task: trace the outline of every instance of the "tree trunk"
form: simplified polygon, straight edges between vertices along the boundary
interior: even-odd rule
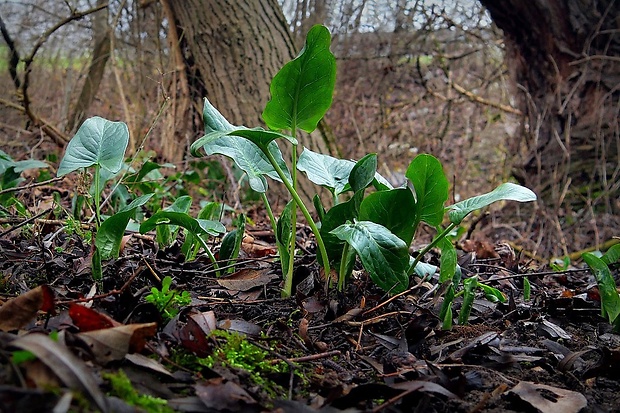
[[[233,124],[251,127],[264,125],[261,115],[269,96],[269,86],[272,78],[281,67],[297,54],[288,25],[276,0],[169,0],[177,26],[186,45],[185,58],[190,70],[204,88],[204,92],[213,105]],[[325,153],[331,153],[328,140],[320,133],[313,133],[311,137],[301,141],[303,145],[313,150]],[[317,189],[300,180],[302,192],[308,200]],[[280,147],[285,154],[291,148],[281,143]]]
[[[72,112],[67,121],[65,131],[69,133],[74,132],[81,124],[85,120],[86,114],[94,99],[100,86],[105,70],[106,65],[110,57],[111,48],[110,30],[108,24],[109,7],[106,7],[92,15],[93,23],[93,34],[94,42],[93,53],[87,76],[80,94]],[[97,7],[108,2],[104,0],[97,0]]]
[[[561,244],[566,242],[564,235],[575,225],[571,220],[581,221],[581,226],[595,211],[610,214],[618,214],[619,175],[618,156],[619,146],[620,55],[620,20],[620,2],[612,0],[589,1],[557,0],[479,0],[489,11],[494,22],[504,32],[507,64],[516,82],[520,107],[525,114],[524,133],[512,143],[512,152],[523,156],[515,169],[515,176],[524,184],[536,190],[541,196],[542,205],[559,229]],[[599,236],[595,223],[594,234]],[[576,214],[569,218],[570,211]]]

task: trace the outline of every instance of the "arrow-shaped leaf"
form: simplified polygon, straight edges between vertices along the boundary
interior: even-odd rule
[[[308,132],[312,132],[331,104],[336,75],[336,65],[335,58],[329,49],[331,41],[331,36],[328,29],[324,26],[316,25],[307,34],[305,45],[298,57],[286,64],[274,77],[270,86],[271,99],[267,104],[262,116],[269,128],[277,130],[287,129],[292,130],[298,128]]]
[[[511,183],[503,183],[494,190],[485,194],[467,199],[448,207],[450,220],[454,225],[459,225],[466,216],[470,213],[498,201],[509,200],[523,202],[535,201],[537,198],[534,192],[529,189],[519,185]]]
[[[87,168],[96,164],[113,173],[117,172],[121,169],[129,138],[129,132],[126,124],[122,122],[113,122],[100,117],[93,117],[86,120],[69,143],[64,156],[58,168],[57,176],[62,176],[81,168]]]

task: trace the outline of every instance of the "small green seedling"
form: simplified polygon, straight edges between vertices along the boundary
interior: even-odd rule
[[[151,288],[151,293],[146,296],[145,300],[150,303],[154,304],[162,315],[164,319],[169,320],[176,316],[180,308],[191,303],[191,297],[188,291],[179,292],[170,288],[172,283],[171,277],[165,276],[162,281],[161,290],[154,287]]]
[[[609,323],[614,325],[614,331],[620,331],[620,296],[618,292],[617,287],[609,266],[616,263],[620,262],[620,244],[616,244],[609,249],[605,254],[599,257],[593,253],[586,253],[582,254],[582,258],[590,268],[596,279],[599,289],[601,301],[601,315],[608,319]]]

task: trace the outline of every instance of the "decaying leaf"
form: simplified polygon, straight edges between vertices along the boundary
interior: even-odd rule
[[[76,304],[71,304],[69,308],[69,315],[76,327],[78,327],[81,332],[85,332],[104,329],[119,326],[122,324],[104,314],[82,305]]]
[[[521,381],[509,391],[542,413],[576,413],[587,406],[587,399],[580,393],[542,384],[538,384],[525,381]]]
[[[54,294],[50,287],[46,285],[41,285],[6,302],[0,308],[0,330],[5,331],[17,330],[23,327],[31,321],[36,315],[39,310],[51,313],[54,311]]]
[[[151,337],[156,334],[157,327],[157,323],[146,323],[142,324],[136,324],[124,325],[105,329],[95,330],[77,334],[91,349],[96,359],[99,363],[105,364],[111,361],[123,359],[126,354],[140,351],[144,348],[147,338]]]
[[[35,355],[39,360],[49,367],[60,380],[68,387],[81,391],[86,395],[104,412],[108,411],[107,401],[99,388],[98,384],[90,368],[87,367],[84,362],[77,357],[64,346],[45,335],[41,334],[28,334],[11,342],[11,346],[29,351]]]
[[[247,268],[236,272],[230,276],[218,278],[217,283],[221,286],[229,290],[243,291],[247,291],[257,287],[261,287],[269,283],[273,279],[278,277],[272,272],[271,268],[266,268],[258,270],[249,268]]]
[[[196,394],[207,408],[217,411],[243,411],[249,405],[255,405],[258,403],[243,388],[231,381],[226,381],[222,378],[215,378],[196,385]]]

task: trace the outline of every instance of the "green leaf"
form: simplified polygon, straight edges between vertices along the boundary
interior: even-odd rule
[[[461,309],[459,313],[458,321],[459,325],[463,325],[467,324],[473,305],[475,294],[476,287],[479,285],[477,276],[473,276],[473,277],[465,279],[463,282],[464,290],[463,301]]]
[[[611,272],[608,266],[602,259],[591,253],[585,253],[581,256],[591,270],[594,275],[598,285],[601,299],[601,310],[602,316],[608,318],[609,322],[612,323],[617,319],[620,314],[620,296],[617,291],[615,281]]]
[[[524,277],[523,280],[523,296],[525,301],[529,301],[531,297],[531,284],[529,281],[528,277]]]
[[[478,283],[478,286],[482,289],[484,293],[486,298],[490,301],[495,303],[497,302],[501,302],[503,303],[507,301],[507,300],[503,293],[499,290],[495,288],[488,285],[482,283]]]
[[[299,158],[297,165],[297,169],[306,173],[309,180],[317,185],[324,186],[337,195],[350,190],[349,179],[350,174],[356,163],[350,160],[336,158],[325,154],[317,153],[305,148]],[[372,182],[376,189],[381,191],[393,189],[390,183],[382,176],[377,171]]]
[[[330,232],[340,239],[349,243],[354,248],[373,281],[381,288],[389,293],[394,294],[404,291],[408,286],[408,277],[406,273],[409,261],[408,246],[400,239],[383,226],[367,221],[362,221],[352,224],[344,224]]]
[[[314,152],[306,148],[299,157],[297,165],[297,169],[305,173],[310,181],[317,185],[326,187],[333,193],[337,195],[343,193],[348,183],[349,176],[356,163],[349,160],[340,159],[327,155]]]
[[[62,176],[81,168],[86,168],[97,165],[113,173],[118,172],[122,167],[124,156],[129,140],[129,132],[126,124],[122,122],[113,122],[100,117],[91,117],[84,122],[67,146],[65,154],[59,166],[57,176]]]
[[[228,122],[228,121],[210,102],[207,98],[204,99],[203,114],[203,119],[205,131],[205,135],[216,131],[225,132],[234,130],[236,127]]]
[[[344,242],[331,232],[333,230],[349,221],[354,221],[357,217],[357,213],[355,205],[357,199],[351,199],[336,205],[328,210],[321,222],[320,234],[323,239],[330,261],[337,261],[341,258]]]
[[[290,180],[290,174],[277,144],[272,140],[285,136],[262,130],[263,134],[258,134],[251,132],[239,132],[243,135],[229,136],[229,132],[212,132],[195,141],[191,147],[192,152],[196,157],[199,147],[203,147],[207,155],[220,154],[231,158],[239,168],[247,174],[250,187],[257,192],[264,193],[267,189],[267,183],[265,175],[277,181],[281,181],[277,173],[262,150],[254,143],[245,137],[252,137],[262,143],[269,141],[266,146],[284,172]]]
[[[439,283],[442,284],[447,281],[453,279],[456,272],[457,260],[457,253],[455,247],[450,240],[446,238],[442,238],[439,242],[438,245],[441,250],[440,265],[440,272]]]
[[[102,223],[97,232],[96,237],[95,244],[100,253],[101,259],[105,260],[118,257],[123,236],[130,219],[135,218],[136,210],[147,202],[154,194],[146,194],[135,199],[128,205],[115,214],[111,216]]]
[[[455,294],[455,289],[453,284],[450,284],[443,298],[443,300],[439,315],[439,319],[443,321],[444,329],[451,329],[452,323],[452,317],[453,317],[451,309]],[[448,320],[446,320],[446,316],[450,319],[448,325]],[[445,328],[445,327],[449,325],[449,327]]]
[[[207,234],[216,236],[227,231],[221,222],[201,219],[195,219],[187,214],[179,212],[165,211],[161,210],[156,213],[140,225],[140,233],[145,233],[153,229],[159,225],[176,225],[186,229],[195,236],[202,234]]]
[[[356,193],[368,187],[373,181],[375,177],[377,166],[377,154],[368,154],[357,161],[355,165],[352,169],[349,176],[349,183],[352,190]]]
[[[226,234],[222,240],[220,248],[219,258],[220,260],[229,261],[224,265],[232,265],[238,257],[244,235],[245,223],[245,214],[240,214],[237,220],[236,229]],[[228,273],[233,273],[235,269],[232,267],[228,269]]]
[[[423,154],[415,157],[409,165],[405,175],[412,184],[415,190],[417,205],[417,222],[413,230],[417,229],[417,225],[421,220],[433,226],[437,226],[442,223],[444,211],[444,205],[448,198],[448,193],[449,183],[444,173],[442,165],[434,156]]]
[[[616,244],[611,247],[608,250],[601,258],[607,265],[611,265],[617,262],[620,262],[620,244]]]
[[[307,33],[305,45],[298,57],[283,66],[273,79],[270,86],[271,99],[267,104],[262,116],[269,129],[280,130],[286,129],[293,130],[298,128],[308,132],[312,132],[331,105],[336,75],[336,63],[335,58],[329,49],[331,41],[331,36],[328,29],[324,26],[316,25]]]
[[[369,194],[360,204],[359,219],[365,221],[371,221],[384,226],[401,239],[409,246],[414,236],[414,229],[416,204],[412,192],[407,188],[399,188]]]
[[[164,226],[158,226],[156,229],[157,240],[159,245],[163,247],[171,245],[176,236],[179,227],[175,225],[166,225]],[[191,207],[192,199],[190,196],[185,195],[179,197],[170,205],[163,209],[165,211],[170,211],[174,212],[187,213]]]
[[[534,192],[529,189],[519,185],[511,183],[503,183],[494,190],[488,193],[467,199],[448,207],[450,221],[458,226],[469,213],[498,201],[509,200],[523,202],[535,201],[537,198]]]

